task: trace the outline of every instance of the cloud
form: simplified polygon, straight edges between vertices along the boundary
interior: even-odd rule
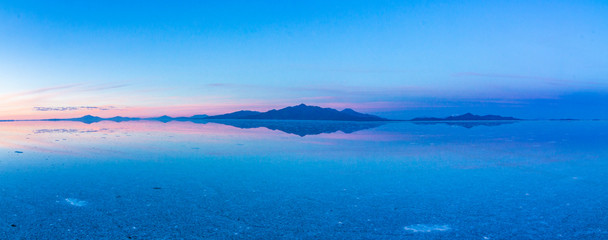
[[[75,94],[81,92],[100,91],[114,89],[129,86],[128,84],[111,84],[92,86],[80,83],[65,85],[41,88],[28,91],[2,95],[0,95],[0,101],[6,101],[18,99],[27,99],[40,100],[43,98],[50,98]]]
[[[51,92],[55,91],[68,89],[76,87],[82,85],[80,84],[71,84],[69,85],[64,85],[51,87],[41,88],[23,92],[11,94],[4,95],[0,95],[0,100],[9,100],[9,99],[25,97],[32,96],[37,96],[43,93]]]
[[[230,84],[222,83],[208,83],[210,84],[206,84],[205,86],[210,87],[226,87],[231,86]]]
[[[313,100],[333,100],[337,98],[334,96],[314,96],[312,97],[301,97],[297,99],[304,101]]]
[[[105,111],[115,109],[117,108],[113,106],[105,106],[101,107],[95,106],[69,106],[67,107],[34,107],[33,109],[36,111],[67,111],[88,110],[98,110]]]
[[[47,92],[49,91],[60,90],[76,87],[80,85],[81,84],[72,84],[68,85],[65,85],[52,87],[42,88],[34,90],[21,93],[23,95],[37,94]]]
[[[99,91],[113,89],[125,87],[129,86],[129,84],[116,84],[114,85],[106,85],[89,87],[87,88],[81,90],[83,91]]]
[[[560,85],[575,83],[593,85],[600,85],[603,83],[592,81],[578,81],[561,79],[555,78],[536,76],[517,75],[511,74],[497,74],[487,73],[465,72],[457,73],[451,75],[457,77],[478,77],[501,78],[516,79],[527,80],[531,80],[542,81],[549,84]]]

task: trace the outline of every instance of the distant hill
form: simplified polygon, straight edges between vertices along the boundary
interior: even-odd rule
[[[409,121],[493,121],[512,120],[510,121],[517,120],[521,120],[516,118],[510,117],[505,117],[497,115],[483,115],[483,116],[471,114],[472,113],[465,113],[467,114],[445,117],[446,118],[425,117],[421,117],[412,119]]]
[[[203,119],[209,117],[209,116],[205,114],[202,114],[198,115],[194,115],[189,118],[198,119]]]
[[[95,116],[90,115],[86,115],[84,116],[79,118],[61,119],[50,119],[48,120],[59,121],[64,120],[73,121],[77,121],[85,123],[93,123],[98,122],[103,120],[102,118]]]
[[[211,116],[207,117],[207,119],[241,119],[252,116],[261,114],[261,112],[244,110],[226,114]]]
[[[390,120],[373,115],[361,113],[355,111],[349,108],[340,111],[330,108],[324,108],[316,106],[310,106],[303,104],[298,105],[276,110],[274,109],[266,112],[262,112],[245,110],[220,115],[210,116],[204,114],[196,115],[189,117],[172,117],[165,115],[159,117],[143,118],[135,118],[118,116],[110,118],[105,118],[89,115],[77,118],[55,119],[41,119],[48,121],[77,121],[89,124],[104,121],[111,121],[118,122],[143,120],[164,122],[175,121],[190,121],[195,122],[227,119],[250,120],[256,119],[259,120],[315,120],[338,121],[388,121]]]
[[[78,118],[56,119],[41,119],[48,121],[77,121],[85,123],[93,123],[103,121],[112,121],[117,122],[142,120],[168,122],[171,121],[185,121],[200,122],[216,120],[312,120],[335,121],[392,121],[388,119],[369,114],[360,113],[348,108],[341,111],[330,108],[325,108],[300,104],[300,105],[283,108],[278,110],[274,109],[266,112],[262,112],[245,110],[220,115],[210,116],[204,114],[187,117],[172,117],[165,115],[159,117],[147,118],[135,118],[118,116],[110,118],[103,118],[96,116],[88,115]],[[497,115],[476,115],[469,113],[461,115],[451,116],[443,118],[429,117],[420,117],[409,120],[410,121],[426,122],[467,121],[501,121],[505,120],[509,121],[522,120],[512,117],[505,117]]]
[[[310,106],[302,104],[277,110],[271,110],[263,113],[251,111],[240,111],[222,115],[212,116],[207,119],[252,119],[275,120],[321,120],[344,121],[387,121],[387,119],[372,115],[360,113],[350,109],[345,109],[340,111],[330,108],[324,108],[316,106]]]
[[[163,116],[152,118],[144,118],[143,120],[157,121],[164,122],[169,122],[175,119],[176,118],[171,117],[167,115],[163,115]]]

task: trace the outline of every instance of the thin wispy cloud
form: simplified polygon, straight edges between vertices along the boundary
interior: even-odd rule
[[[41,88],[12,94],[0,95],[0,100],[9,100],[15,98],[25,97],[39,95],[45,93],[57,91],[62,90],[71,89],[82,85],[80,84],[71,84],[67,85],[63,85],[50,87]]]
[[[547,77],[537,76],[532,76],[509,74],[498,74],[488,73],[466,72],[462,72],[460,73],[456,73],[451,76],[458,77],[478,77],[497,78],[516,79],[525,80],[529,80],[542,81],[549,84],[560,85],[572,84],[577,83],[577,84],[598,85],[605,85],[599,82],[593,81],[584,81],[568,80],[564,79]]]
[[[111,85],[105,85],[89,87],[80,90],[83,91],[100,91],[114,89],[121,88],[129,86],[129,84],[115,84]]]
[[[411,73],[412,71],[405,70],[399,69],[379,68],[359,67],[342,67],[344,68],[337,67],[331,68],[320,66],[296,66],[292,68],[295,70],[315,72],[333,72],[350,73],[381,74],[396,74],[396,73],[400,74]]]
[[[231,86],[230,84],[222,83],[211,83],[204,85],[207,87],[226,87]]]
[[[76,87],[82,85],[80,84],[71,84],[69,85],[63,85],[59,86],[42,88],[30,91],[27,91],[20,94],[25,95],[37,94],[51,91],[67,89]]]
[[[301,93],[305,92],[307,93],[320,94],[326,97],[330,96],[336,98],[343,95],[346,96],[355,96],[380,95],[384,96],[389,95],[402,95],[406,93],[410,95],[419,95],[423,93],[431,93],[436,91],[428,88],[408,85],[394,86],[389,88],[387,87],[374,87],[352,86],[343,86],[339,85],[333,86],[280,86],[262,85],[242,84],[220,83],[211,83],[204,86],[211,87],[244,90],[258,90],[282,92]]]
[[[105,106],[101,107],[95,106],[71,106],[67,107],[34,107],[33,109],[36,111],[68,111],[89,110],[97,110],[106,111],[116,109],[116,107],[112,106]]]
[[[313,97],[302,97],[298,99],[304,101],[315,100],[333,100],[337,98],[334,96],[315,96]]]
[[[85,84],[79,83],[74,84],[62,85],[42,88],[26,91],[21,92],[12,94],[0,95],[0,100],[9,100],[17,98],[37,97],[42,95],[47,96],[53,96],[59,92],[63,94],[68,94],[73,93],[93,91],[100,91],[121,88],[129,86],[128,84],[111,84],[90,86]]]
[[[60,113],[70,113],[70,115],[89,114],[94,114],[97,112],[110,112],[110,110],[120,110],[115,104],[129,104],[121,100],[126,98],[121,94],[109,96],[106,91],[122,88],[129,86],[128,84],[122,83],[92,84],[76,83],[72,84],[52,86],[30,90],[9,94],[0,95],[0,115],[5,116],[4,118],[16,118],[23,119],[36,118],[40,116],[60,117]],[[129,96],[134,96],[132,91]],[[80,103],[77,105],[72,105],[75,103]]]

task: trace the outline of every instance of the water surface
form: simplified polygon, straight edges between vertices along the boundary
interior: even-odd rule
[[[117,123],[104,121],[90,124],[75,122],[0,122],[0,239],[208,239],[212,238],[257,239],[295,238],[302,239],[608,239],[608,121],[529,121],[500,123],[434,124],[416,124],[407,122],[361,125],[343,122],[299,122],[281,121],[259,122],[158,122],[138,121]]]

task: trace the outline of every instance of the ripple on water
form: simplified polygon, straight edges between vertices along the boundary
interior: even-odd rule
[[[449,225],[436,225],[418,224],[414,224],[416,225],[411,225],[404,227],[405,230],[417,233],[418,232],[430,232],[439,231],[441,232],[451,230],[451,229]]]
[[[87,205],[88,202],[74,198],[66,198],[65,201],[71,205],[75,206],[80,207]]]

